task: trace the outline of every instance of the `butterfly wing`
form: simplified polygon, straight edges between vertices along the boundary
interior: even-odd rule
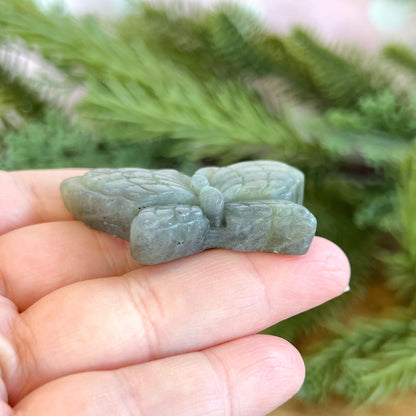
[[[171,204],[196,204],[197,200],[195,195],[190,189],[190,177],[172,169],[158,170],[151,170],[136,168],[123,168],[121,169],[94,169],[80,177],[69,178],[62,183],[61,192],[65,205],[75,216],[92,228],[129,240],[130,236],[130,225],[134,217],[144,208],[152,206],[161,206]]]
[[[316,231],[316,219],[306,208],[301,205],[303,197],[304,176],[302,172],[284,163],[272,161],[251,161],[238,163],[222,168],[210,167],[201,169],[195,173],[204,176],[208,179],[209,184],[217,189],[223,194],[225,203],[224,211],[223,228],[212,231],[207,240],[211,247],[216,245],[224,248],[242,251],[261,251],[286,254],[302,254],[306,252]]]
[[[143,209],[134,219],[131,226],[131,250],[132,256],[142,264],[155,264],[172,260],[200,252],[206,248],[205,240],[209,232],[210,225],[208,219],[204,216],[200,207],[187,205],[167,205],[162,207],[154,206]]]
[[[284,254],[303,254],[307,252],[316,230],[316,219],[304,206],[285,200],[257,201],[235,202],[230,203],[225,206],[225,227],[216,239],[215,244],[220,247],[240,251],[259,251]]]
[[[201,174],[207,177],[211,186],[217,188],[224,196],[225,202],[242,201],[267,200],[287,200],[301,204],[303,197],[304,176],[302,172],[297,169],[282,162],[270,161],[251,161],[249,162],[242,162],[220,168],[213,167],[203,168],[196,172],[196,174]]]

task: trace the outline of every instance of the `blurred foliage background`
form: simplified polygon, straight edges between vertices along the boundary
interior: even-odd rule
[[[348,254],[352,268],[351,291],[337,299],[279,324],[266,331],[286,338],[302,349],[307,362],[307,378],[300,394],[302,401],[322,400],[331,395],[341,396],[353,403],[379,403],[393,393],[416,388],[416,160],[416,110],[415,106],[416,52],[403,45],[390,45],[371,56],[353,47],[325,44],[306,30],[299,28],[284,36],[268,33],[254,15],[241,7],[225,5],[209,10],[156,6],[145,3],[133,4],[129,13],[110,23],[93,16],[75,18],[58,7],[40,12],[30,0],[0,0],[0,168],[5,170],[36,168],[117,166],[172,167],[191,174],[200,165],[232,163],[242,160],[265,158],[285,161],[303,170],[307,178],[305,204],[318,218],[318,234],[334,241]],[[380,302],[374,286],[383,288],[383,305],[375,314],[370,305]]]

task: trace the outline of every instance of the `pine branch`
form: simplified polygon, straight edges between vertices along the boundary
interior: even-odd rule
[[[87,134],[77,125],[72,123],[63,115],[56,110],[46,112],[45,116],[35,121],[29,122],[21,130],[12,131],[5,135],[4,142],[0,151],[0,169],[11,170],[74,167],[116,167],[135,166],[145,168],[162,168],[170,167],[179,169],[183,171],[195,171],[195,166],[188,166],[182,161],[176,164],[162,157],[163,151],[166,147],[166,143],[162,140],[151,143],[109,142],[96,134]]]
[[[166,65],[149,68],[153,77],[158,77],[156,82],[149,83],[149,87],[153,85],[151,93],[136,83],[121,83],[115,80],[101,81],[101,85],[92,84],[88,95],[83,104],[83,111],[90,118],[105,123],[108,129],[108,134],[138,139],[167,135],[172,138],[181,140],[181,153],[185,147],[193,157],[213,155],[224,158],[228,156],[237,157],[236,149],[246,156],[253,151],[261,149],[262,143],[267,149],[280,147],[283,157],[298,153],[310,146],[299,137],[284,122],[270,117],[256,97],[248,92],[242,85],[235,84],[211,83],[202,86],[190,76]],[[169,91],[163,84],[168,78],[170,82]],[[150,63],[152,59],[146,57],[146,64]],[[232,147],[238,144],[239,149]]]
[[[362,96],[368,96],[376,94],[379,90],[388,86],[388,81],[379,73],[366,68],[358,60],[363,58],[356,53],[349,52],[348,60],[316,40],[309,34],[302,29],[298,29],[293,31],[287,42],[291,54],[302,62],[304,67],[309,73],[316,87],[320,92],[323,99],[331,106],[345,108],[354,107]]]
[[[36,42],[41,51],[60,67],[84,68],[88,79],[103,79],[103,86],[91,85],[91,95],[86,99],[84,107],[90,116],[96,120],[108,119],[107,127],[115,135],[121,135],[139,139],[147,134],[152,137],[167,136],[188,139],[193,138],[191,146],[194,157],[217,157],[221,155],[223,161],[229,161],[233,158],[255,157],[267,154],[271,157],[284,158],[293,157],[311,149],[325,149],[334,155],[356,153],[358,145],[362,147],[361,154],[374,154],[374,149],[380,148],[378,140],[368,147],[369,139],[361,143],[348,136],[343,140],[323,140],[318,137],[317,142],[309,137],[304,137],[282,116],[273,119],[263,108],[255,95],[249,93],[242,83],[235,80],[225,85],[211,77],[201,81],[188,71],[168,61],[159,59],[149,47],[138,42],[130,45],[104,31],[95,20],[76,21],[66,15],[50,16],[38,14],[26,17],[13,1],[14,6],[4,14],[10,32],[18,34],[28,42]],[[303,32],[298,31],[286,40],[280,42],[283,60],[273,56],[275,69],[279,64],[284,65],[279,70],[296,77],[292,80],[303,89],[311,80],[316,95],[321,96],[327,90],[337,99],[351,90],[350,85],[341,85],[346,75],[355,90],[373,92],[374,87],[355,63],[348,62],[319,44]],[[252,59],[259,55],[259,68],[263,68],[261,54],[257,45],[264,36],[260,31],[249,32],[248,18],[236,13],[227,15],[222,12],[216,12],[208,18],[212,25],[205,24],[214,38],[213,29],[223,30],[217,37],[216,48],[212,40],[210,50],[217,50],[216,55],[221,55],[223,63],[227,61],[242,68]],[[368,119],[380,107],[384,108],[375,119],[379,121],[387,114],[391,115],[383,122],[386,127],[394,120],[396,126],[409,119],[408,115],[395,117],[390,103],[386,108],[367,104],[362,106],[369,109],[365,115]],[[242,52],[232,51],[231,45],[238,37]],[[334,153],[330,147],[331,143],[341,144]],[[157,17],[162,20],[168,18],[160,12]],[[331,83],[339,89],[332,92]],[[255,73],[256,67],[245,68]],[[302,85],[303,73],[308,77]],[[181,144],[176,154],[184,150]],[[189,116],[185,117],[184,111],[189,111]],[[234,149],[239,142],[238,153]]]
[[[119,25],[123,38],[132,39],[131,30],[139,36],[144,36],[147,42],[151,42],[158,50],[162,49],[167,53],[166,57],[176,62],[187,56],[186,63],[195,69],[195,59],[199,65],[196,73],[203,74],[214,73],[219,77],[230,79],[258,78],[268,76],[278,77],[287,83],[286,90],[296,97],[310,100],[324,108],[336,107],[341,108],[349,108],[356,107],[361,96],[371,96],[383,88],[387,88],[391,81],[386,75],[379,71],[375,62],[367,62],[357,51],[345,50],[338,54],[334,49],[319,42],[303,30],[297,29],[288,38],[272,34],[261,28],[261,22],[239,7],[220,7],[208,14],[197,9],[186,17],[162,7],[139,5],[139,11]],[[280,95],[280,91],[269,91],[270,95]]]
[[[373,353],[366,358],[353,358],[347,361],[344,367],[345,377],[345,381],[338,386],[338,392],[344,394],[354,402],[363,403],[380,403],[384,401],[393,393],[399,392],[403,394],[411,389],[416,387],[416,335],[413,327],[412,334],[405,339],[390,344],[382,350]]]
[[[119,39],[107,33],[93,20],[76,21],[66,15],[50,16],[41,14],[25,15],[23,4],[13,2],[13,7],[8,7],[0,18],[0,22],[5,22],[8,32],[21,36],[28,44],[35,43],[41,52],[60,68],[81,66],[86,71],[87,79],[99,79],[100,83],[92,80],[89,84],[90,93],[85,99],[82,108],[87,116],[96,121],[105,123],[109,135],[139,139],[164,136],[188,140],[195,157],[221,155],[225,158],[233,152],[232,147],[239,142],[240,157],[249,155],[263,143],[267,146],[285,144],[279,147],[283,158],[289,154],[295,154],[310,146],[299,138],[291,127],[282,120],[273,119],[263,107],[258,98],[240,83],[223,83],[214,79],[202,83],[185,70],[167,61],[161,62],[146,45],[138,43],[130,47]]]
[[[341,394],[356,402],[369,402],[381,398],[385,398],[397,389],[405,391],[413,386],[416,380],[414,347],[416,340],[416,322],[405,318],[401,320],[384,320],[376,319],[371,321],[358,323],[351,329],[342,328],[338,330],[340,338],[335,339],[316,353],[311,355],[306,359],[307,371],[307,377],[300,393],[302,399],[308,401],[324,400],[331,393]]]
[[[330,145],[337,146],[334,150],[340,154],[348,155],[355,153],[369,160],[370,165],[379,165],[385,162],[387,152],[379,151],[388,146],[396,154],[409,150],[401,141],[414,137],[416,133],[416,123],[413,117],[415,110],[405,94],[395,92],[391,86],[392,79],[377,69],[376,62],[367,62],[357,51],[347,50],[338,53],[332,48],[324,45],[302,30],[296,30],[288,38],[269,34],[259,27],[260,23],[251,14],[246,14],[238,8],[220,8],[211,13],[204,19],[201,12],[188,18],[170,12],[166,9],[147,6],[140,10],[148,20],[138,13],[136,26],[154,19],[160,27],[166,27],[172,30],[172,35],[166,31],[150,31],[152,39],[160,37],[159,50],[162,43],[175,44],[175,50],[168,49],[168,58],[174,60],[178,57],[188,56],[188,62],[193,62],[192,55],[196,54],[199,62],[203,62],[198,73],[207,69],[221,77],[244,80],[254,78],[271,76],[283,80],[286,84],[269,82],[264,92],[266,101],[280,105],[282,100],[276,97],[287,96],[287,92],[301,99],[308,99],[324,108],[336,107],[328,115],[330,121],[348,132],[334,132]],[[316,139],[325,147],[328,136],[324,139]],[[393,145],[390,140],[396,141],[397,152]],[[192,34],[197,39],[193,43]]]
[[[188,11],[182,13],[173,11],[166,7],[156,7],[145,1],[144,2],[134,3],[129,13],[119,21],[115,23],[115,29],[118,37],[127,44],[133,47],[139,42],[146,44],[155,55],[165,61],[170,61],[182,67],[188,68],[188,70],[199,77],[219,76],[223,74],[224,68],[218,61],[216,54],[209,41],[210,37],[205,15],[200,7],[193,7],[192,12]]]
[[[28,123],[21,130],[12,131],[5,135],[4,140],[4,148],[0,155],[0,168],[7,170],[33,169],[61,167],[85,166],[84,167],[92,166],[101,158],[98,151],[98,144],[94,140],[70,124],[64,116],[56,111],[50,111],[45,113],[45,117]]]
[[[137,74],[142,77],[144,72],[140,72],[139,57],[123,42],[103,30],[95,18],[76,19],[69,15],[56,12],[47,14],[35,9],[31,1],[14,1],[0,0],[0,7],[2,11],[0,18],[0,28],[2,24],[5,35],[22,38],[27,45],[31,45],[41,52],[43,56],[57,67],[62,69],[75,79],[98,78],[104,74],[110,74],[121,79],[129,79]]]
[[[231,73],[240,73],[239,76],[254,76],[259,77],[267,74],[270,70],[269,62],[261,55],[256,47],[256,42],[262,41],[264,31],[261,26],[261,22],[255,17],[251,11],[242,8],[229,5],[227,8],[223,6],[215,12],[208,15],[207,22],[210,32],[210,39],[211,47],[220,58],[224,61],[228,71]]]
[[[400,147],[403,139],[412,139],[416,133],[416,122],[414,116],[416,108],[413,104],[405,99],[400,99],[389,90],[382,90],[376,94],[369,96],[363,96],[358,101],[358,108],[355,110],[331,110],[327,112],[327,116],[331,123],[339,127],[353,131],[378,134],[382,140],[383,136],[391,142],[391,146]],[[371,153],[377,153],[376,149],[372,149]]]
[[[262,31],[260,21],[249,11],[231,4],[219,5],[214,11],[208,11],[195,4],[190,10],[183,5],[183,10],[177,10],[161,5],[156,6],[147,2],[143,2],[135,5],[132,11],[121,21],[116,26],[122,39],[133,45],[140,38],[163,58],[184,66],[191,69],[193,73],[205,78],[215,76],[222,79],[239,80],[243,74],[248,75],[251,71],[265,73],[261,65],[267,62],[258,63],[261,58],[252,48],[250,40]]]

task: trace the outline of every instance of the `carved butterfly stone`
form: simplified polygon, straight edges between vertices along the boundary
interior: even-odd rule
[[[238,163],[225,167],[206,167],[200,169],[191,177],[172,169],[152,170],[137,168],[105,169],[94,169],[82,176],[69,178],[61,183],[61,192],[64,203],[68,210],[90,227],[130,241],[132,257],[143,264],[157,264],[200,252],[209,248],[219,247],[239,251],[259,251],[286,254],[303,254],[307,252],[316,230],[316,218],[302,205],[304,180],[302,172],[284,163],[273,161],[252,161]]]

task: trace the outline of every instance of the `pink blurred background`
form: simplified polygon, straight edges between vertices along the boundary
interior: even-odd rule
[[[387,41],[402,41],[410,45],[416,45],[416,0],[234,0],[234,3],[240,3],[248,6],[261,16],[266,26],[272,30],[281,33],[287,32],[293,25],[300,24],[313,28],[323,39],[335,42],[345,42],[359,45],[370,51],[374,51]],[[115,16],[126,11],[129,0],[61,0],[74,14],[79,14],[95,12],[107,16]],[[198,4],[208,8],[222,0],[181,0],[186,4]],[[54,0],[36,0],[42,4],[47,4]],[[178,0],[162,0],[163,3],[174,3]],[[157,3],[161,1],[153,1]]]

